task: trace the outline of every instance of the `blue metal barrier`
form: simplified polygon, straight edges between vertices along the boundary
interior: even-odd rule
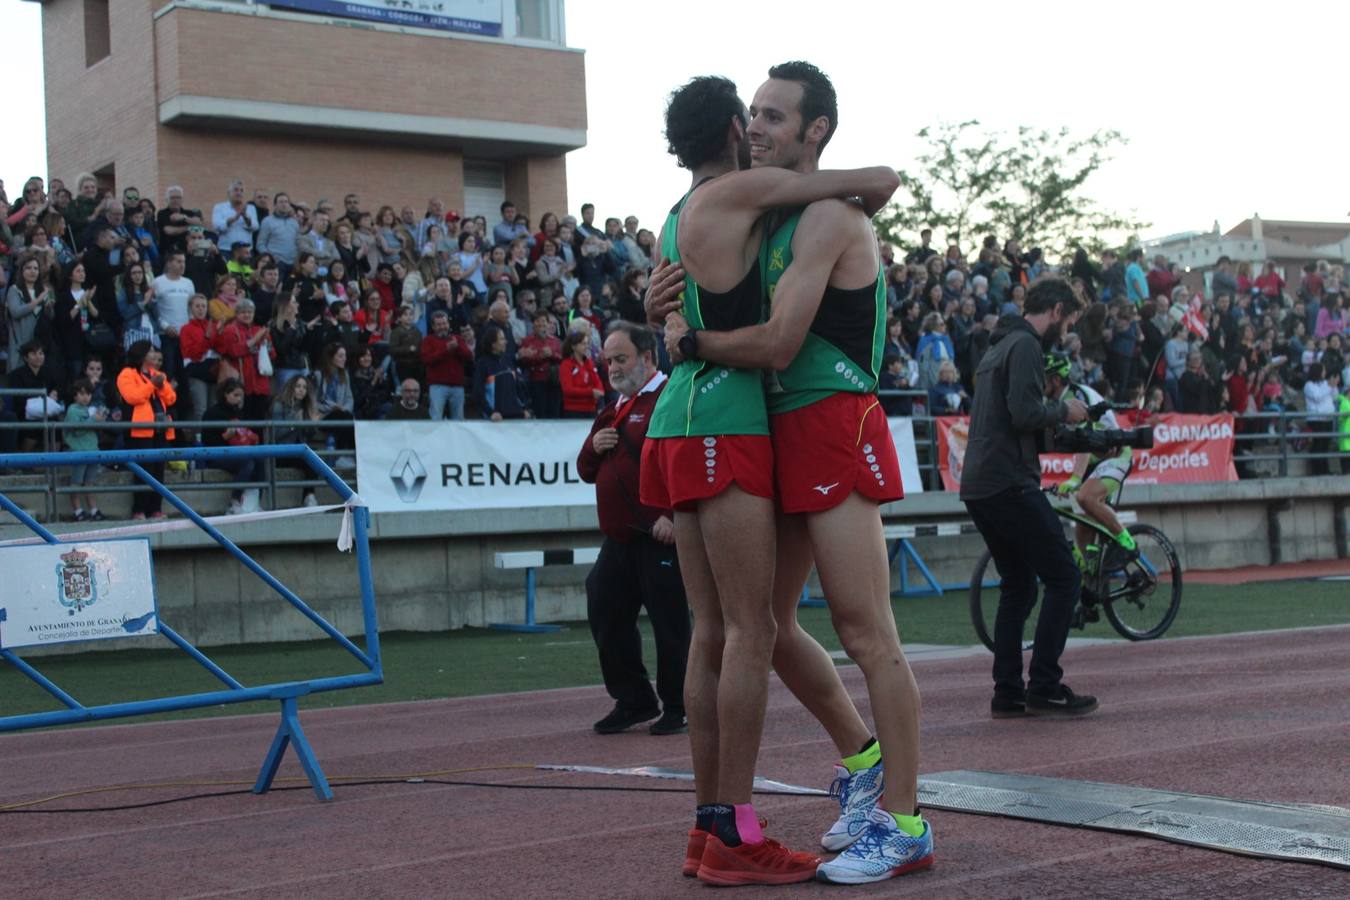
[[[272,459],[285,458],[301,459],[345,501],[350,503],[356,495],[310,448],[304,445],[16,454],[0,455],[0,470],[93,464],[122,464],[195,524],[354,657],[366,671],[362,673],[249,687],[241,684],[163,622],[158,630],[226,686],[226,690],[86,707],[12,651],[0,649],[0,657],[58,700],[66,709],[0,718],[0,732],[261,700],[279,700],[282,719],[253,790],[259,794],[269,790],[288,745],[292,746],[319,799],[332,800],[332,792],[299,722],[297,700],[306,694],[380,684],[383,677],[369,548],[369,515],[364,505],[351,507],[353,546],[356,554],[364,624],[364,649],[358,647],[234,543],[143,468],[143,464],[180,460],[206,462],[232,458]],[[0,506],[50,545],[61,541],[4,494],[0,494]]]

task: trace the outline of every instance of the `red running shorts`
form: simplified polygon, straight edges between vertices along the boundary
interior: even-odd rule
[[[662,438],[649,438],[643,445],[640,475],[640,499],[644,506],[690,512],[701,501],[717,496],[734,483],[751,495],[773,499],[773,457],[770,437],[763,435],[721,435]]]
[[[775,472],[775,485],[780,511],[791,514],[818,512],[834,508],[854,491],[881,504],[904,498],[898,459],[884,412],[876,395],[840,392],[799,409],[770,416]]]

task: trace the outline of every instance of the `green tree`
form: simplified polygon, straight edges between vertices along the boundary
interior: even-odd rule
[[[915,168],[899,170],[902,189],[907,195],[880,212],[874,221],[884,239],[900,244],[924,226],[944,232],[948,240],[970,250],[981,234],[993,233],[1003,240],[1016,237],[1025,249],[1036,245],[1051,253],[1062,253],[1077,245],[1099,250],[1111,238],[1147,227],[1147,223],[1101,208],[1083,189],[1092,174],[1112,158],[1112,151],[1128,141],[1116,130],[1099,130],[1086,137],[1074,137],[1065,127],[1056,132],[1019,127],[1015,135],[980,129],[977,119],[922,128],[917,134],[928,146],[915,160]]]

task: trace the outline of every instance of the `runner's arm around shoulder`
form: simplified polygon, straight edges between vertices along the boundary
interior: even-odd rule
[[[777,208],[800,207],[819,200],[859,196],[869,216],[884,206],[899,187],[900,182],[896,170],[883,166],[865,168],[844,170],[822,170],[805,174],[782,168],[764,167],[736,172],[714,180],[705,189],[699,203],[706,212],[752,211],[756,214]]]
[[[778,283],[772,301],[771,316],[767,322],[729,332],[701,331],[698,336],[699,356],[709,361],[741,368],[786,368],[796,356],[815,316],[836,265],[850,240],[855,236],[849,218],[857,215],[857,208],[837,199],[814,203],[803,213],[793,239],[794,257]]]

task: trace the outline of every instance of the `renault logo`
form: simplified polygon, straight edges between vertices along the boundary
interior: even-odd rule
[[[416,503],[427,478],[427,472],[417,454],[412,449],[404,449],[398,455],[390,471],[390,476],[399,497],[404,503]]]

